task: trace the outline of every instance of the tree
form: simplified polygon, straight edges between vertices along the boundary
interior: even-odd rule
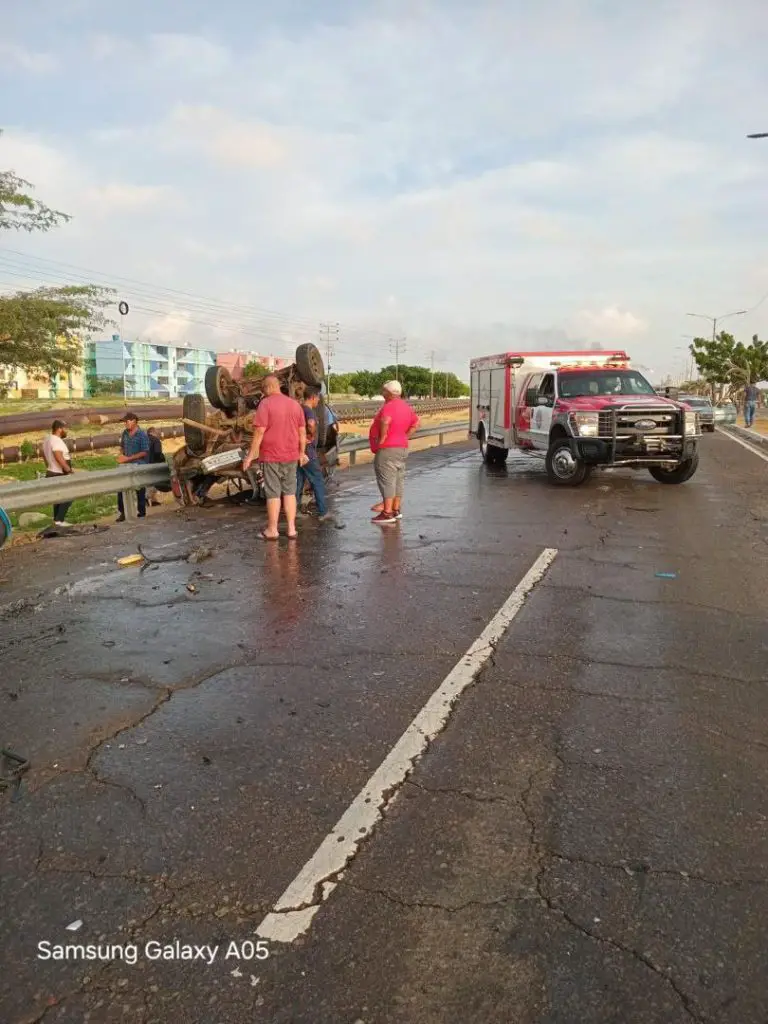
[[[66,222],[71,218],[67,215],[52,209],[29,195],[29,190],[35,188],[32,184],[19,177],[12,171],[0,171],[0,230],[47,231],[61,223]]]
[[[690,349],[700,373],[713,391],[726,392],[728,397],[734,396],[748,384],[755,383],[768,378],[768,342],[760,341],[757,335],[753,336],[751,343],[747,345],[736,341],[733,335],[722,331],[715,339],[695,338]]]
[[[32,375],[48,376],[53,381],[60,373],[68,373],[82,363],[81,339],[85,335],[102,330],[111,322],[104,312],[114,300],[114,293],[112,289],[91,285],[71,285],[73,286],[42,287],[32,291],[20,291],[8,296],[0,296],[0,365],[20,368]]]
[[[354,393],[362,397],[369,398],[379,393],[381,389],[381,384],[385,381],[380,376],[369,371],[359,371],[353,374],[350,380],[350,386]]]
[[[243,370],[243,376],[246,378],[258,378],[267,375],[269,371],[261,362],[255,360],[246,364]]]
[[[351,387],[351,380],[354,375],[351,373],[337,374],[333,373],[328,376],[328,389],[330,393],[337,394],[343,394],[348,392]]]

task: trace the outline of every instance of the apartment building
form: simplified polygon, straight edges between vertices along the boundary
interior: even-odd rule
[[[113,335],[111,340],[88,342],[84,347],[84,371],[88,393],[92,394],[105,382],[113,382],[128,398],[174,397],[192,393],[204,393],[205,370],[216,364],[216,353],[211,350],[193,348],[189,345],[165,345],[121,339],[119,335]]]
[[[216,364],[227,369],[235,380],[242,378],[246,366],[250,363],[255,362],[261,364],[266,370],[273,371],[283,368],[288,361],[281,358],[269,355],[261,355],[257,352],[232,349],[226,352],[216,353]]]

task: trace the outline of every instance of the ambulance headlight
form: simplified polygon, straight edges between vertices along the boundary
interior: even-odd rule
[[[698,414],[692,410],[684,410],[684,431],[685,435],[696,435],[698,432]]]
[[[598,437],[599,414],[596,412],[578,412],[572,414],[571,420],[574,431],[578,436],[585,437]]]

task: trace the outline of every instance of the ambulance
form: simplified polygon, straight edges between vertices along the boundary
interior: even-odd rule
[[[502,465],[513,448],[544,461],[550,482],[560,486],[579,486],[597,469],[647,469],[657,482],[676,485],[692,478],[698,466],[700,429],[697,413],[677,400],[659,395],[641,373],[631,368],[629,356],[623,351],[590,351],[510,352],[471,360],[471,435],[477,438],[483,458],[489,465]]]

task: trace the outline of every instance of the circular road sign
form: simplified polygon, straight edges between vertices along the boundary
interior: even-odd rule
[[[126,301],[120,301],[118,308],[120,315],[127,315],[129,311],[129,307]]]

